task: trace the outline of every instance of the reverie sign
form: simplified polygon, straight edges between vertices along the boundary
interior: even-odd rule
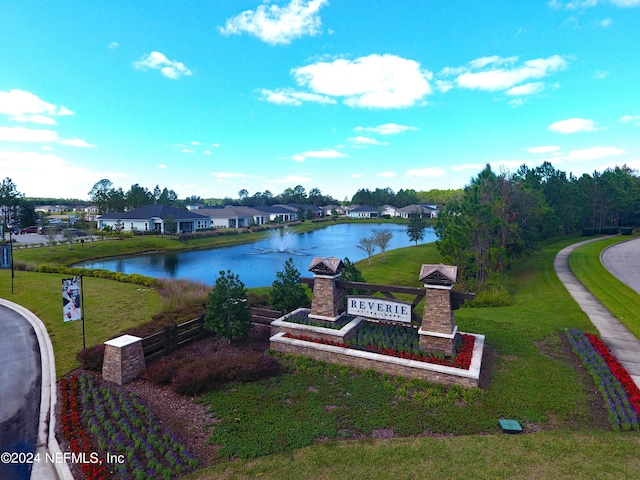
[[[383,320],[407,323],[411,323],[411,303],[369,297],[349,296],[347,299],[347,314],[379,319]]]

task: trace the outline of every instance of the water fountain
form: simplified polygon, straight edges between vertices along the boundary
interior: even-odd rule
[[[252,254],[285,253],[291,255],[299,255],[303,256],[308,254],[302,251],[309,248],[294,248],[296,241],[296,236],[285,227],[278,229],[269,230],[269,242],[270,248],[260,247],[253,247],[259,251]]]

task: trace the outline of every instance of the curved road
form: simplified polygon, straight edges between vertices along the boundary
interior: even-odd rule
[[[601,255],[601,261],[606,269],[613,275],[621,281],[640,294],[640,236],[631,240],[613,245],[604,250]]]
[[[1,366],[0,371],[0,452],[21,453],[35,453],[37,443],[41,396],[42,374],[40,350],[36,334],[32,326],[17,312],[0,304],[0,362]],[[0,461],[0,478],[4,480],[29,480],[31,473],[31,464],[7,464]]]

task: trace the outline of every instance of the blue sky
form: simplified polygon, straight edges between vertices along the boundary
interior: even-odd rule
[[[522,163],[534,167],[547,159],[557,168],[577,176],[617,165],[640,166],[640,0],[554,0],[550,1],[462,0],[337,0],[83,1],[5,0],[0,2],[0,177],[10,177],[25,195],[86,198],[93,184],[105,177],[126,191],[132,185],[170,187],[180,196],[237,197],[238,191],[279,193],[289,187],[316,188],[341,200],[362,188],[390,187],[423,190],[463,187],[487,164],[514,172]]]

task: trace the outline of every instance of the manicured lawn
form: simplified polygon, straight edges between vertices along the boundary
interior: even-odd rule
[[[591,380],[578,374],[566,345],[563,328],[574,326],[592,332],[596,331],[554,274],[553,262],[556,252],[576,239],[549,245],[514,267],[515,289],[511,306],[492,308],[462,308],[455,313],[461,331],[486,334],[485,372],[489,381],[483,393],[467,393],[471,398],[457,397],[456,389],[405,383],[365,372],[347,373],[345,369],[305,360],[299,372],[245,386],[237,385],[203,397],[220,423],[212,426],[212,440],[225,446],[220,454],[252,457],[281,449],[287,453],[221,465],[187,477],[192,479],[247,478],[457,478],[624,478],[635,475],[640,465],[640,441],[637,434],[614,434],[604,429],[596,412],[602,405]],[[376,258],[371,268],[359,264],[369,282],[415,285],[420,264],[440,261],[432,245],[389,252],[386,263]],[[515,436],[498,433],[498,418],[518,419],[529,433]],[[376,431],[419,438],[341,441]],[[321,444],[295,450],[299,446],[317,441],[324,438]],[[404,269],[394,264],[394,254],[403,259]],[[420,438],[425,433],[439,438]]]
[[[54,350],[56,361],[56,371],[58,378],[77,366],[76,353],[83,346],[81,321],[63,322],[62,311],[61,280],[64,275],[15,271],[14,294],[11,294],[11,278],[9,270],[0,270],[0,291],[3,298],[21,305],[30,310],[42,320],[48,330]],[[86,345],[89,346],[106,341],[124,330],[150,320],[153,315],[161,311],[162,303],[160,296],[156,291],[130,284],[95,278],[83,277],[85,312],[85,325]]]
[[[280,480],[324,480],[347,479],[353,480],[390,479],[488,479],[555,479],[636,478],[640,463],[640,443],[637,436],[588,431],[573,432],[555,431],[520,435],[470,436],[329,442],[289,453],[270,456],[256,460],[225,463],[187,476],[184,480],[229,480],[258,478]]]
[[[640,338],[640,296],[632,289],[618,280],[606,270],[600,261],[600,253],[608,246],[631,238],[627,236],[612,236],[580,247],[573,251],[569,259],[570,268],[576,276],[607,309],[629,329],[636,337]]]

